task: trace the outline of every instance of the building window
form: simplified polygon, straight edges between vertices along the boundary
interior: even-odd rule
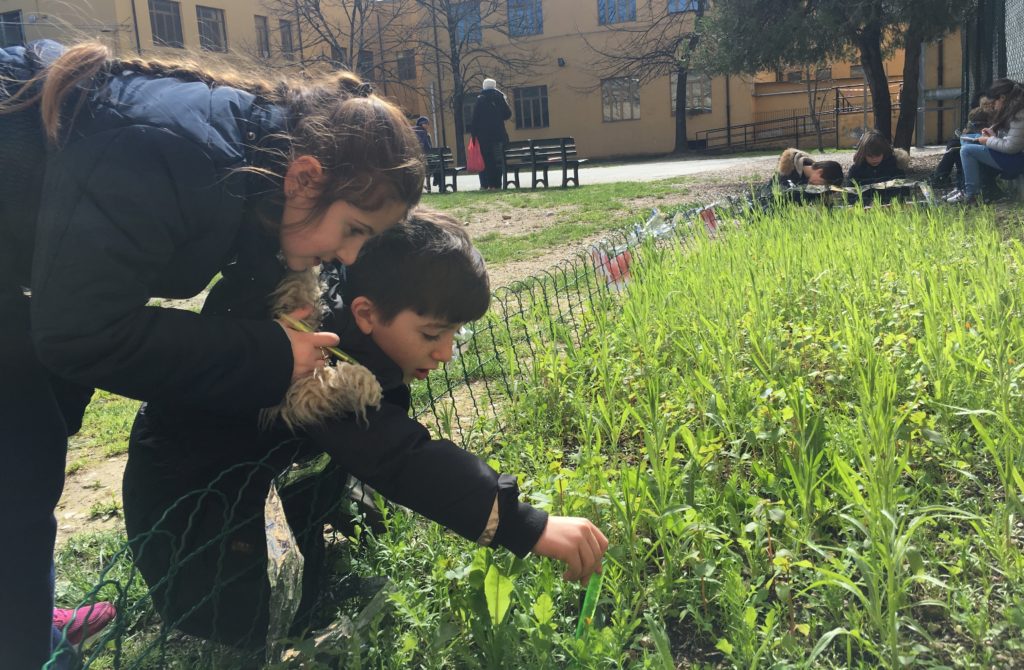
[[[256,41],[257,55],[261,58],[270,58],[271,54],[269,26],[267,17],[257,15],[254,17],[255,23]]]
[[[509,32],[511,36],[522,36],[542,34],[543,30],[542,0],[508,0],[507,5]]]
[[[196,9],[198,22],[200,45],[203,50],[226,52],[227,46],[224,9],[206,7],[197,5]]]
[[[802,71],[798,70],[791,70],[786,72],[785,78],[787,82],[792,83],[800,83],[803,79],[803,75]]]
[[[15,10],[2,13],[0,13],[0,47],[17,46],[25,44],[22,20],[21,10]]]
[[[279,28],[281,43],[281,51],[284,58],[288,60],[294,59],[294,46],[292,24],[291,20],[279,19]]]
[[[712,112],[711,80],[710,76],[692,72],[687,75],[685,91],[686,99],[686,112],[692,114],[708,113]],[[675,115],[677,108],[677,103],[675,95],[676,86],[678,81],[678,72],[672,72],[670,76],[670,84],[671,114]]]
[[[622,77],[602,80],[601,84],[602,92],[603,120],[607,122],[640,119],[640,109],[639,84],[638,79]]]
[[[374,55],[372,51],[368,50],[360,50],[358,55],[357,74],[364,80],[372,80],[374,76]]]
[[[337,68],[349,68],[347,48],[332,44],[331,47],[331,57],[330,57],[332,65]]]
[[[863,66],[859,65],[853,65],[850,69],[850,78],[862,78],[864,75],[864,71]]]
[[[636,21],[636,4],[635,0],[598,0],[598,11],[599,23],[603,25],[632,21]]]
[[[479,1],[453,3],[451,7],[451,13],[455,23],[456,40],[461,43],[480,43],[482,39],[480,5]]]
[[[515,123],[517,129],[549,127],[548,97],[546,84],[541,86],[513,88]]]
[[[668,0],[668,13],[697,12],[699,1],[697,0]]]
[[[154,45],[180,48],[184,47],[179,3],[169,0],[148,0],[148,8],[149,8]]]
[[[416,79],[415,49],[408,49],[402,51],[399,55],[397,61],[397,72],[399,80],[403,81]]]
[[[686,85],[686,109],[688,113],[710,113],[712,110],[712,85],[711,79],[708,75],[690,73],[687,78]]]

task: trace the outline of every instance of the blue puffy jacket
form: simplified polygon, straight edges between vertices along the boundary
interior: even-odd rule
[[[32,338],[40,358],[54,373],[70,381],[145,400],[187,398],[199,405],[230,410],[269,406],[279,402],[288,386],[293,364],[290,344],[281,327],[273,321],[205,318],[188,311],[146,306],[152,297],[185,298],[199,294],[219,272],[242,275],[271,291],[282,275],[276,235],[265,232],[263,220],[279,220],[281,183],[239,168],[268,166],[274,152],[257,150],[279,141],[273,137],[287,126],[283,111],[249,93],[232,88],[124,72],[101,79],[85,93],[82,106],[64,128],[61,145],[47,148],[41,136],[32,111],[0,117],[0,168],[5,176],[25,172],[36,176],[19,185],[22,193],[0,190],[0,246],[29,272],[0,273],[0,312],[15,311],[9,296],[30,281]],[[23,81],[60,53],[60,46],[50,42],[0,50],[0,73]]]

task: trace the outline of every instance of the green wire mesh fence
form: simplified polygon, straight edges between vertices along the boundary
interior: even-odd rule
[[[125,512],[129,541],[100,547],[105,562],[97,580],[77,596],[85,614],[89,603],[107,599],[116,605],[119,615],[81,654],[84,668],[258,667],[283,662],[281,641],[305,630],[317,630],[309,644],[351,639],[385,605],[386,587],[351,576],[344,570],[346,537],[375,526],[383,504],[323,455],[304,453],[301,440],[286,440],[255,460],[233,464],[212,481],[183,496],[157,489],[130,493],[147,499],[158,513],[129,515],[127,486]],[[496,290],[489,314],[467,327],[458,339],[456,357],[413,390],[414,413],[434,432],[463,444],[479,420],[500,420],[501,405],[530,379],[531,361],[547,348],[578,346],[587,332],[590,313],[614,308],[619,293],[628,287],[631,266],[642,259],[643,246],[700,235],[719,237],[743,221],[754,221],[771,207],[775,196],[734,198],[710,206],[679,211],[670,217],[655,211],[649,219],[623,229],[543,273]],[[787,200],[846,203],[865,195],[808,186],[790,191]],[[912,181],[877,188],[876,196],[931,203],[931,193]],[[46,667],[59,668],[60,648]],[[128,469],[150,465],[130,458]],[[351,615],[337,616],[343,601]]]

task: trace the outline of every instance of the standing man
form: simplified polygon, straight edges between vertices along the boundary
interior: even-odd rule
[[[479,143],[485,166],[484,171],[479,174],[481,190],[497,190],[503,187],[503,177],[501,167],[503,147],[509,140],[505,127],[505,121],[511,117],[512,111],[504,94],[496,88],[495,79],[485,78],[482,85],[482,90],[477,99],[470,128],[471,136],[476,138]]]
[[[416,121],[413,130],[419,140],[425,154],[432,149],[432,145],[430,135],[430,121],[428,117],[424,116],[419,116]]]

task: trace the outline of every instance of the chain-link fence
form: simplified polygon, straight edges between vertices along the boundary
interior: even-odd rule
[[[963,56],[962,113],[965,120],[971,102],[988,88],[995,79],[1009,77],[1019,80],[1024,79],[1024,0],[977,0],[977,10],[974,16],[965,23],[962,35]]]
[[[127,540],[87,549],[104,557],[102,572],[63,598],[84,603],[111,600],[119,615],[85,651],[84,668],[216,668],[257,667],[269,663],[288,668],[288,653],[279,641],[302,631],[317,630],[305,645],[338,645],[356,639],[388,602],[385,584],[358,578],[346,570],[346,539],[378,525],[383,503],[323,455],[303,452],[303,440],[284,440],[255,460],[233,463],[185,494],[158,484],[163,450],[177,445],[155,443],[151,454],[132,452],[124,490]],[[578,346],[586,333],[591,312],[614,308],[618,294],[627,286],[640,245],[701,234],[717,237],[723,226],[750,219],[776,196],[733,198],[723,203],[675,212],[671,217],[655,212],[649,219],[622,230],[546,272],[496,291],[489,315],[470,325],[457,343],[457,357],[414,389],[413,408],[421,423],[465,446],[478,421],[499,418],[502,404],[530,379],[532,361],[551,345]],[[842,205],[867,199],[867,194],[824,187],[800,187],[789,192],[791,201]],[[877,185],[875,197],[931,201],[928,189],[918,183]],[[149,468],[157,478],[152,486],[130,492],[128,483]],[[227,441],[238,426],[216,426]],[[185,470],[196,465],[178,456],[174,467]]]
[[[1024,0],[1005,0],[1005,22],[1006,64],[1006,76],[1018,81],[1024,81]]]
[[[82,616],[89,614],[86,603],[109,599],[117,606],[118,616],[85,651],[85,668],[250,667],[281,659],[276,641],[303,630],[320,630],[326,638],[350,637],[358,630],[359,615],[337,618],[338,603],[348,602],[366,619],[386,598],[371,596],[380,589],[335,569],[344,556],[345,537],[373,525],[381,510],[376,499],[323,456],[305,453],[299,440],[285,440],[255,460],[241,460],[211,477],[183,495],[159,477],[171,464],[160,455],[162,448],[182,448],[172,440],[133,452],[125,472],[124,507],[128,542],[81,548],[84,555],[103,554],[104,566],[98,578],[63,596],[83,603]],[[457,344],[457,357],[413,390],[413,410],[422,423],[459,444],[477,421],[493,417],[521,382],[532,357],[550,342],[580,343],[588,311],[605,308],[629,275],[630,251],[649,231],[637,225],[537,276],[497,290],[488,316],[469,325]],[[211,426],[211,446],[215,448],[218,434],[231,441],[244,426]],[[176,469],[202,469],[179,454],[173,464]],[[61,667],[58,652],[47,667]],[[147,421],[161,421],[149,407]],[[131,490],[128,481],[149,483]],[[74,556],[62,558],[61,564],[74,563]]]

